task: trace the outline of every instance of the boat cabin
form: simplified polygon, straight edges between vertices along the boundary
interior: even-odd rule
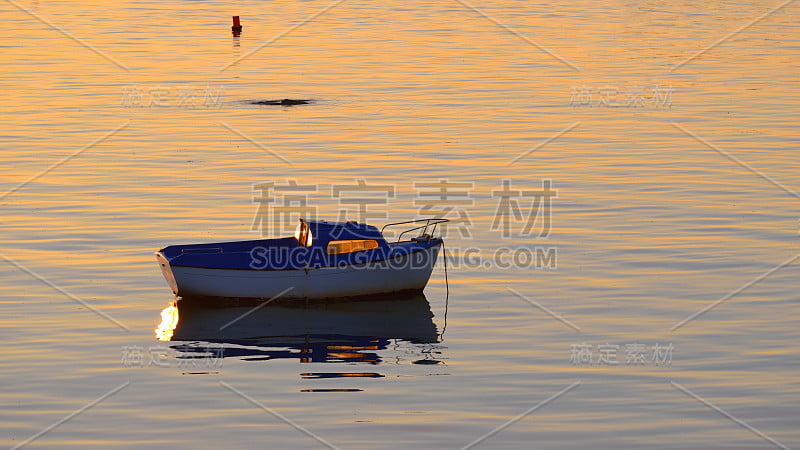
[[[330,222],[322,220],[306,220],[301,218],[295,233],[295,237],[300,247],[310,247],[325,248],[325,253],[329,255],[336,255],[389,247],[381,233],[376,227],[351,221],[345,222]]]

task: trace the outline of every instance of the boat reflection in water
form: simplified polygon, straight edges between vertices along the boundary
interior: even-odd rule
[[[422,292],[398,297],[317,303],[294,302],[238,305],[203,302],[198,299],[186,298],[176,301],[161,312],[162,322],[156,330],[157,339],[164,341],[191,341],[171,347],[184,354],[178,358],[206,358],[212,343],[219,357],[232,357],[250,361],[260,361],[285,358],[297,359],[301,362],[354,362],[376,364],[383,362],[380,351],[387,350],[393,363],[438,364],[440,348],[436,344],[440,341],[429,303]],[[374,373],[333,374],[315,373],[302,375],[306,378],[325,378],[333,376],[382,376]]]

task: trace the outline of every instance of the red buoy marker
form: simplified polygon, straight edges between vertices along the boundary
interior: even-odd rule
[[[234,36],[239,36],[242,30],[242,27],[240,23],[240,17],[238,16],[234,16],[232,17],[233,21],[232,32]]]

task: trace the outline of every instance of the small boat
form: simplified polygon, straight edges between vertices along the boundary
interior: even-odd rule
[[[444,241],[439,237],[435,237],[436,226],[448,219],[421,219],[387,224],[380,230],[373,226],[354,222],[330,222],[322,220],[301,220],[293,237],[188,245],[172,245],[157,251],[156,256],[164,276],[175,295],[182,297],[219,297],[235,299],[303,299],[314,300],[371,296],[423,291],[428,281]],[[384,231],[388,226],[409,225],[392,243],[384,239]],[[403,241],[415,231],[420,233]]]

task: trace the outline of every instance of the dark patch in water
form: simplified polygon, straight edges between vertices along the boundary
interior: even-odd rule
[[[363,392],[363,390],[361,389],[357,389],[337,388],[333,388],[329,389],[301,389],[300,392]]]
[[[262,100],[252,101],[249,103],[256,105],[270,105],[289,106],[313,103],[313,100],[297,99],[291,99],[285,98],[280,100]]]
[[[304,379],[334,378],[366,377],[369,378],[382,378],[385,376],[377,373],[368,372],[363,373],[302,373],[301,376]]]

